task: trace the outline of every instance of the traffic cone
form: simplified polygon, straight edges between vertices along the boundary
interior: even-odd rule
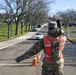
[[[37,62],[39,62],[38,58],[38,54],[36,54]]]
[[[38,64],[38,54],[37,54],[35,55],[34,56],[34,60],[33,58],[32,66],[37,66]]]

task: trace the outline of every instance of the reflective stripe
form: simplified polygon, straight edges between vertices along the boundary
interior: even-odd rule
[[[45,56],[50,58],[52,56],[48,56],[46,53]]]
[[[45,47],[51,46],[51,44],[46,44]]]
[[[52,61],[52,45],[48,39],[47,37],[48,37],[47,35],[44,39],[45,52],[45,56],[44,56],[47,61]],[[65,44],[66,38],[65,37],[61,37],[53,38],[49,36],[49,37],[52,41],[59,40],[60,42],[59,54],[60,60],[63,59],[63,55],[62,52]]]
[[[51,46],[51,44],[46,44],[45,47]],[[65,42],[61,42],[60,44],[65,44]]]

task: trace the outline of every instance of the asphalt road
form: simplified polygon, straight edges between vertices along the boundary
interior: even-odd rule
[[[26,60],[22,61],[18,64],[15,62],[15,58],[20,55],[24,53],[34,45],[38,40],[26,40],[25,42],[25,40],[22,42],[7,48],[0,50],[0,75],[41,75],[41,64],[40,62],[38,66],[31,66],[33,59],[33,57],[30,58]],[[64,74],[67,75],[76,75],[76,63],[67,63],[66,61],[64,69]],[[47,35],[47,27],[43,27],[45,28],[41,28],[43,29],[38,32],[41,32],[45,35],[43,36]],[[67,51],[67,55],[69,52],[70,51]]]
[[[32,47],[38,40],[31,40],[31,37],[29,40],[25,40],[22,42],[12,46],[8,47],[4,49],[0,50],[0,75],[26,75],[24,74],[29,75],[41,75],[41,66],[40,62],[39,65],[37,67],[31,66],[33,59],[33,57],[30,58],[26,60],[22,61],[18,64],[15,62],[15,58],[20,55],[24,53]],[[40,31],[38,32],[42,32],[44,35],[45,36],[47,31],[43,31],[48,29],[44,28]]]

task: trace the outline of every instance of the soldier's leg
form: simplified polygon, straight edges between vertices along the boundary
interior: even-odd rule
[[[64,64],[64,60],[63,58],[60,62],[59,70],[58,74],[59,73],[58,75],[64,75],[63,70]]]
[[[53,73],[44,71],[42,69],[42,75],[53,75]]]
[[[56,71],[58,72],[54,72],[54,75],[64,75],[63,71]]]
[[[44,68],[42,68],[42,75],[53,75],[53,72],[51,71],[49,71]]]
[[[51,63],[47,62],[44,58],[42,68],[42,75],[53,75]]]
[[[48,75],[48,73],[44,70],[46,69],[42,68],[42,75]]]
[[[64,75],[63,70],[64,64],[64,60],[63,58],[60,62],[59,67],[57,72],[58,73],[54,75]]]

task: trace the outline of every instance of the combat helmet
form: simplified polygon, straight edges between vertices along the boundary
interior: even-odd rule
[[[57,23],[54,21],[50,22],[48,24],[48,35],[54,37],[58,37],[60,34],[60,28],[57,27]]]

